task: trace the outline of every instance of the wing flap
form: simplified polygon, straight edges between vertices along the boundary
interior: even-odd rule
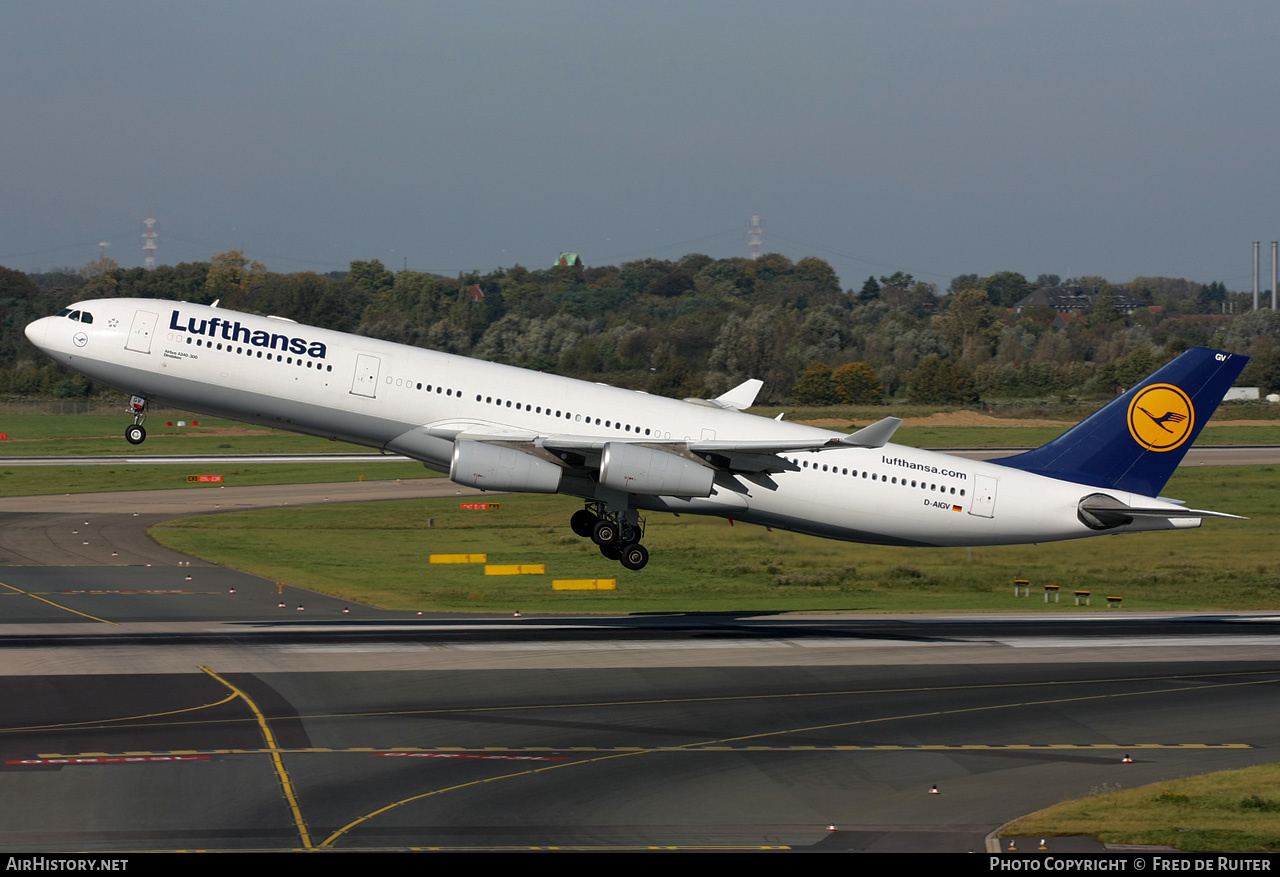
[[[776,454],[799,451],[818,451],[845,448],[866,448],[871,449],[883,447],[904,421],[896,417],[887,417],[879,421],[844,437],[786,440],[744,441],[718,440],[696,441],[688,443],[689,450],[695,453],[719,453],[738,452],[760,454]]]

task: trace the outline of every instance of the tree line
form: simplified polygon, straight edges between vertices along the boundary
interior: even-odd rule
[[[1254,357],[1240,383],[1280,392],[1280,318],[1269,309],[1249,313],[1245,294],[1229,292],[1222,284],[1150,276],[1115,285],[1100,277],[1029,279],[1015,272],[957,276],[945,292],[904,272],[872,278],[848,290],[825,260],[766,254],[755,260],[691,254],[677,260],[642,259],[613,266],[513,267],[446,277],[412,270],[392,271],[377,260],[352,262],[345,273],[279,273],[232,250],[205,261],[127,270],[104,258],[81,267],[28,274],[0,266],[0,393],[12,396],[87,397],[103,391],[48,360],[25,340],[24,325],[80,299],[134,297],[213,303],[234,310],[282,316],[313,325],[677,397],[712,397],[751,377],[763,380],[760,403],[874,403],[898,400],[937,404],[967,404],[982,400],[1043,399],[1115,393],[1190,346],[1213,346]],[[1101,290],[1091,310],[1055,328],[1056,313],[1044,306],[1014,309],[1014,304],[1040,286],[1081,285]],[[1126,315],[1115,305],[1121,293],[1142,306]]]

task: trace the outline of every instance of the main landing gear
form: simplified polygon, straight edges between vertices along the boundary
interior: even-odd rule
[[[134,415],[134,423],[126,429],[125,437],[128,442],[135,445],[141,444],[146,439],[146,431],[142,424],[145,420],[146,400],[142,397],[134,395],[130,399],[129,409]]]
[[[634,510],[609,511],[604,503],[591,501],[587,503],[586,508],[574,513],[570,521],[571,527],[576,534],[584,538],[590,538],[599,548],[603,557],[621,562],[624,567],[634,570],[641,570],[649,561],[649,551],[639,542],[643,537],[643,524]]]

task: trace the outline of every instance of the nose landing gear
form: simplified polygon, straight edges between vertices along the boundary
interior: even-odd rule
[[[141,444],[146,439],[146,431],[142,424],[145,420],[146,400],[142,397],[134,395],[130,399],[129,409],[134,415],[134,423],[126,429],[125,437],[128,442],[135,445]]]
[[[649,552],[639,543],[643,536],[644,526],[635,510],[610,511],[605,503],[588,501],[585,509],[575,512],[570,521],[571,529],[580,537],[589,538],[597,545],[604,557],[621,562],[624,567],[634,570],[642,569],[649,561]]]

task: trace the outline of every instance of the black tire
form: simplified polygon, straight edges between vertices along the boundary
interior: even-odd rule
[[[629,524],[623,524],[620,533],[618,541],[625,545],[637,542],[640,535],[636,527]]]
[[[610,543],[608,544],[600,545],[599,549],[602,555],[607,559],[616,561],[621,559],[622,548],[616,543]]]
[[[617,542],[619,531],[617,525],[610,521],[606,520],[600,520],[596,524],[592,532],[591,538],[597,545],[602,546],[609,545]]]
[[[146,437],[146,431],[141,425],[135,424],[130,426],[126,429],[125,436],[126,440],[130,443],[136,445],[143,443]]]
[[[592,536],[595,526],[599,519],[592,513],[584,509],[576,512],[572,515],[570,522],[570,526],[573,532],[580,537],[587,538]]]
[[[619,559],[625,568],[638,571],[647,565],[649,558],[649,553],[643,546],[637,543],[628,545],[623,548]]]

